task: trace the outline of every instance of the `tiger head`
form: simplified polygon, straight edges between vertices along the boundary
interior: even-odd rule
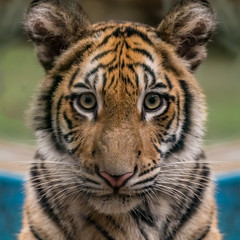
[[[200,154],[206,114],[204,97],[193,75],[194,71],[206,56],[206,45],[213,33],[215,26],[215,15],[206,0],[191,0],[181,1],[161,22],[157,28],[130,22],[112,22],[92,24],[76,1],[34,0],[26,13],[25,22],[26,32],[35,45],[38,57],[46,72],[45,77],[40,86],[31,113],[32,125],[38,140],[39,153],[43,156],[41,161],[63,189],[70,189],[72,195],[77,195],[98,211],[106,213],[116,213],[129,211],[142,202],[144,198],[158,196],[174,201],[174,192],[168,192],[170,181],[177,182],[193,169]]]

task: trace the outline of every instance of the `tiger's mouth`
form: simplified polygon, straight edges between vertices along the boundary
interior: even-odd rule
[[[117,190],[116,190],[112,192],[113,193],[102,195],[96,196],[91,198],[89,202],[92,207],[99,212],[107,214],[116,214],[125,213],[130,211],[136,207],[141,201],[139,197],[133,196],[129,194],[123,194],[121,193]]]
[[[95,192],[90,191],[86,192],[86,196],[87,201],[86,203],[96,210],[101,213],[114,214],[120,214],[129,212],[135,208],[140,204],[142,203],[144,197],[145,197],[150,193],[154,191],[154,187],[151,185],[146,186],[142,188],[135,188],[133,185],[135,184],[129,184],[131,185],[127,185],[122,188],[111,188],[110,186],[106,187],[106,185],[101,191],[101,188],[97,189],[99,190]]]

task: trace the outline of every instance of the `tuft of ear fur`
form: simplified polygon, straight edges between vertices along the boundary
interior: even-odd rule
[[[37,54],[39,59],[46,71],[51,69],[53,67],[55,59],[65,50],[72,44],[85,35],[89,30],[91,26],[90,22],[78,2],[74,1],[64,0],[34,0],[30,5],[25,15],[25,26],[26,32],[35,45],[37,50]]]
[[[185,60],[186,60],[191,71],[194,71],[198,66],[206,57],[206,44],[211,38],[214,32],[216,24],[215,15],[208,1],[206,0],[182,0],[177,4],[173,10],[169,12],[167,16],[163,19],[158,28],[159,34],[162,40],[167,42],[171,44],[175,47],[177,54]]]

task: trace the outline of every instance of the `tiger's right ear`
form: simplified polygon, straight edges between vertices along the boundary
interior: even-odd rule
[[[30,5],[25,15],[25,28],[28,35],[35,45],[37,50],[37,54],[40,61],[46,71],[50,70],[53,67],[55,59],[72,44],[88,33],[92,25],[91,24],[78,2],[74,1],[64,0],[34,0]]]

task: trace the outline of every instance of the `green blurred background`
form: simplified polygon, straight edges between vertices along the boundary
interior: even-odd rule
[[[205,143],[209,145],[220,142],[231,141],[240,138],[240,37],[240,0],[211,0],[217,14],[218,26],[214,40],[210,45],[208,59],[201,65],[196,74],[199,81],[207,97],[209,114],[207,126],[208,130]],[[44,77],[44,72],[37,60],[32,46],[25,38],[22,25],[24,12],[30,1],[26,0],[0,0],[0,114],[0,139],[7,140],[29,144],[34,144],[34,137],[31,131],[26,127],[25,120],[26,111],[40,79]],[[141,22],[149,24],[153,26],[157,26],[161,19],[176,1],[172,0],[80,0],[83,7],[89,16],[93,23],[99,21],[103,21],[111,19],[118,20],[128,20]]]

